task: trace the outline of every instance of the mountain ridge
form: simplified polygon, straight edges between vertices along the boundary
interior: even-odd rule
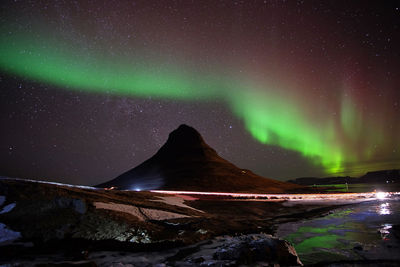
[[[168,139],[164,145],[158,150],[156,154],[136,167],[122,174],[110,181],[97,185],[97,187],[118,187],[119,189],[142,190],[162,189],[167,190],[213,191],[216,192],[247,192],[270,193],[279,193],[297,190],[303,187],[297,185],[262,177],[248,170],[239,168],[233,164],[219,156],[215,150],[206,143],[198,131],[188,125],[182,124],[175,130],[170,133]]]
[[[346,183],[350,184],[363,183],[400,183],[400,169],[387,169],[389,170],[384,170],[370,171],[359,177],[342,176],[332,177],[301,177],[293,179],[287,180],[287,182],[293,183],[301,185],[309,185],[318,184],[323,185],[327,184]]]

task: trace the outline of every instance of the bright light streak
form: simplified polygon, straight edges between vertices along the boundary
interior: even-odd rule
[[[16,181],[29,182],[54,185],[60,186],[64,186],[67,187],[84,189],[97,190],[101,190],[104,188],[98,188],[90,186],[76,185],[67,184],[63,183],[54,182],[37,180],[25,179],[20,178],[16,178],[4,177],[0,176],[0,180],[12,180]]]
[[[184,195],[196,195],[217,196],[221,196],[237,198],[260,199],[271,199],[292,200],[296,201],[303,200],[338,200],[336,201],[345,200],[354,200],[358,199],[365,200],[373,200],[380,197],[379,196],[385,198],[390,196],[390,193],[381,193],[383,194],[373,192],[359,193],[339,193],[317,194],[263,194],[243,193],[221,192],[209,192],[187,191],[180,191],[158,190],[151,190],[150,192],[163,194]]]
[[[377,192],[376,194],[376,198],[379,199],[385,199],[388,195],[388,193],[384,192]]]

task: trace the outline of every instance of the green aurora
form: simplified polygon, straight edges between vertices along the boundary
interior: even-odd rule
[[[171,99],[179,101],[205,101],[213,99],[221,99],[244,124],[249,133],[259,142],[266,145],[275,145],[290,150],[296,151],[316,165],[322,166],[327,174],[347,173],[349,166],[363,165],[363,171],[368,169],[368,161],[373,155],[373,144],[383,143],[383,133],[378,126],[371,131],[365,131],[362,118],[351,98],[343,99],[340,110],[340,122],[336,123],[333,119],[322,116],[314,118],[309,115],[310,108],[304,108],[304,99],[299,99],[275,87],[251,82],[251,77],[239,77],[216,72],[212,74],[191,71],[184,67],[161,64],[131,57],[107,57],[93,51],[89,52],[76,47],[72,49],[67,44],[48,38],[36,38],[22,34],[3,34],[0,43],[0,68],[6,73],[39,82],[53,85],[64,89],[132,97],[152,97],[162,99]],[[359,136],[363,130],[363,137]]]

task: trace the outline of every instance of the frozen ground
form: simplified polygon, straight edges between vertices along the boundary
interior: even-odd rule
[[[208,195],[173,194],[166,195],[160,193],[94,189],[14,179],[0,179],[0,235],[6,244],[22,236],[24,238],[1,248],[0,263],[9,263],[21,258],[21,252],[30,252],[24,259],[28,267],[30,259],[43,262],[94,261],[103,266],[117,266],[147,263],[152,264],[179,263],[179,266],[214,264],[214,256],[227,263],[233,258],[239,256],[241,262],[252,256],[245,244],[253,244],[257,250],[258,243],[246,238],[244,243],[239,239],[233,239],[236,235],[247,236],[263,233],[272,234],[276,225],[281,225],[277,233],[291,241],[298,249],[306,264],[313,258],[328,259],[353,258],[356,254],[361,259],[371,255],[383,256],[395,253],[399,248],[393,238],[399,209],[388,199],[383,199],[380,203],[375,200],[353,205],[343,206],[343,204],[355,203],[344,197],[342,203],[329,199],[299,199],[294,197],[276,202],[277,194],[269,195],[270,199],[238,197]],[[17,242],[29,242],[32,246],[28,248]],[[42,257],[42,251],[46,252],[47,259]],[[269,241],[263,240],[260,244],[265,244]],[[269,255],[276,255],[273,249]],[[7,248],[8,253],[1,253]],[[244,251],[243,256],[237,251]],[[290,248],[285,246],[286,253]],[[364,208],[357,211],[356,207]],[[366,200],[361,198],[356,201]]]
[[[196,200],[196,198],[192,198],[187,196],[167,196],[163,197],[158,197],[159,199],[153,201],[161,202],[165,203],[169,205],[180,206],[178,207],[188,208],[203,213],[203,211],[196,209],[185,204],[184,203],[185,200]]]
[[[122,204],[98,202],[94,202],[95,207],[98,209],[105,209],[110,210],[127,213],[132,215],[136,217],[141,221],[152,220],[164,220],[180,218],[186,218],[191,217],[186,215],[170,212],[155,209],[151,209]]]
[[[0,224],[0,245],[3,245],[12,241],[17,240],[21,237],[21,233],[14,231],[10,230],[5,224],[1,223]],[[6,201],[6,197],[4,196],[0,196],[0,205],[1,209],[0,214],[2,214],[10,212],[16,205],[16,203],[11,203],[3,207],[1,207],[5,202]]]
[[[118,267],[149,266],[176,266],[180,267],[199,266],[300,266],[301,263],[293,247],[284,240],[280,240],[269,235],[263,234],[249,234],[251,235],[229,236],[220,236],[210,240],[202,241],[192,245],[181,247],[171,248],[160,251],[146,251],[140,252],[118,251],[99,251],[87,253],[85,260],[66,260],[62,254],[40,255],[31,260],[21,259],[14,261],[12,266],[35,266],[38,264],[45,266],[54,266],[52,265],[46,265],[50,262],[65,266],[72,266],[80,264],[88,264],[84,266]],[[264,253],[267,251],[274,251],[274,253]],[[282,265],[275,265],[278,263]]]

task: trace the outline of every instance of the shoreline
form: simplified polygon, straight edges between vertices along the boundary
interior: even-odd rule
[[[56,263],[72,264],[76,266],[89,264],[102,262],[101,258],[104,257],[111,261],[116,261],[136,257],[151,257],[155,254],[162,255],[169,259],[182,259],[200,251],[203,245],[211,244],[214,241],[223,238],[231,237],[250,236],[264,233],[266,229],[264,229],[242,231],[242,232],[233,231],[221,236],[212,236],[211,238],[192,244],[187,244],[177,241],[164,241],[156,243],[146,244],[134,244],[127,242],[121,242],[113,240],[91,241],[83,239],[76,239],[52,240],[41,244],[38,243],[31,247],[22,245],[18,246],[13,245],[0,247],[1,255],[7,255],[9,256],[0,258],[0,263],[3,264],[15,263],[19,262],[23,266],[28,266],[31,262],[33,267],[38,264]],[[274,234],[278,225],[282,223],[297,222],[304,219],[318,218],[327,214],[338,208],[346,206],[351,204],[320,207],[303,212],[280,215],[265,220],[270,227],[269,234]],[[97,266],[108,266],[105,264],[101,264]]]
[[[71,187],[60,185],[11,180],[0,180],[1,211],[0,220],[6,228],[21,234],[22,238],[12,240],[7,244],[3,242],[0,248],[0,263],[7,264],[23,262],[22,266],[30,262],[57,263],[68,261],[85,264],[92,260],[102,262],[100,253],[106,253],[105,258],[111,260],[124,259],[128,262],[134,260],[128,255],[135,255],[144,259],[155,257],[159,263],[179,257],[183,267],[186,260],[194,260],[201,264],[201,250],[208,255],[206,261],[212,262],[213,257],[233,257],[238,254],[237,248],[245,255],[237,261],[250,261],[251,255],[244,244],[251,244],[256,251],[260,246],[267,247],[271,244],[279,244],[282,253],[289,255],[295,250],[283,241],[278,241],[270,235],[276,235],[277,228],[282,224],[299,222],[323,217],[333,213],[338,209],[350,206],[355,202],[345,202],[337,204],[331,201],[324,201],[320,203],[313,201],[249,201],[245,199],[222,199],[218,197],[206,196],[170,195],[147,192],[108,190],[92,190],[88,188]],[[227,248],[233,251],[230,256],[220,252]],[[29,219],[31,223],[25,223]]]

